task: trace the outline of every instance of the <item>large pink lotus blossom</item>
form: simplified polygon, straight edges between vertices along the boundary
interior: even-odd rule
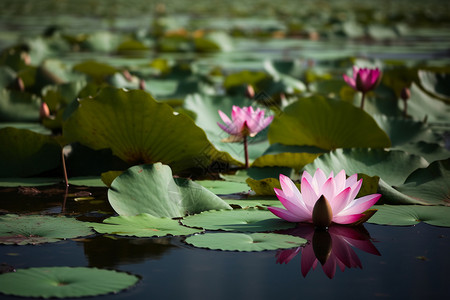
[[[267,208],[275,215],[290,222],[302,222],[313,223],[317,226],[322,227],[328,227],[332,222],[340,224],[351,224],[361,220],[366,215],[362,214],[379,200],[381,194],[373,194],[355,199],[362,185],[362,179],[357,180],[357,173],[347,178],[344,170],[340,171],[334,178],[333,172],[327,177],[319,167],[316,171],[313,177],[307,172],[303,172],[301,183],[301,193],[290,178],[280,173],[280,181],[282,190],[275,188],[275,192],[278,198],[286,209],[274,207]]]
[[[248,136],[252,137],[265,128],[272,122],[274,116],[269,116],[265,118],[265,110],[257,108],[255,111],[251,106],[247,107],[243,107],[233,106],[232,108],[231,119],[224,113],[220,109],[218,112],[223,121],[226,124],[224,125],[218,122],[219,127],[231,135],[239,137],[244,137]]]
[[[347,84],[357,91],[364,93],[368,93],[367,92],[374,89],[378,85],[381,73],[378,68],[373,69],[363,68],[359,68],[353,65],[353,75],[354,76],[350,77],[345,74],[344,73],[343,77]]]
[[[297,228],[289,230],[288,234],[301,237],[306,239],[310,242],[306,246],[297,248],[278,251],[276,255],[278,264],[287,263],[293,259],[297,254],[301,252],[301,271],[304,278],[311,269],[315,270],[318,264],[320,263],[324,272],[330,279],[334,277],[337,265],[343,272],[346,268],[362,268],[362,264],[356,253],[352,248],[353,247],[374,255],[381,255],[372,242],[369,234],[363,226],[352,227],[337,225],[331,225],[327,232],[320,229],[315,229],[313,225],[305,224],[301,224]]]

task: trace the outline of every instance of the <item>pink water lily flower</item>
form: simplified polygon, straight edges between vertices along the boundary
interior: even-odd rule
[[[312,223],[319,227],[327,227],[333,222],[339,224],[351,224],[361,220],[365,217],[364,212],[377,202],[382,194],[373,194],[355,199],[362,185],[362,179],[357,180],[357,173],[347,178],[344,170],[340,171],[334,178],[333,172],[327,177],[319,167],[316,171],[313,177],[307,172],[303,172],[301,183],[301,193],[290,178],[284,175],[280,174],[280,181],[282,190],[275,188],[275,192],[278,198],[286,209],[274,207],[268,208],[272,213],[281,218],[290,222],[303,222]]]
[[[244,137],[248,136],[252,137],[268,126],[272,121],[274,116],[265,117],[265,110],[257,108],[255,110],[252,106],[247,107],[243,107],[233,106],[232,108],[231,119],[224,113],[220,109],[218,112],[223,121],[226,125],[217,122],[220,128],[231,135],[239,137]]]
[[[381,79],[381,71],[377,68],[373,69],[363,68],[359,68],[353,65],[353,73],[352,78],[345,74],[344,73],[343,77],[347,84],[357,91],[362,93],[361,105],[361,109],[365,108],[364,107],[364,101],[366,93],[376,88],[379,83]]]
[[[347,84],[357,91],[364,93],[368,93],[367,92],[374,89],[378,85],[381,73],[378,68],[373,69],[363,68],[359,68],[353,65],[353,75],[354,76],[350,77],[344,73],[343,77]]]

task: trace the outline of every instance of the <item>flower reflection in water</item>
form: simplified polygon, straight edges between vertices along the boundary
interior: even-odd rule
[[[355,227],[351,227],[333,224],[327,230],[323,229],[317,229],[311,224],[299,224],[298,227],[283,233],[306,238],[309,242],[306,246],[293,249],[284,250],[277,252],[277,263],[287,263],[301,252],[301,271],[304,278],[311,269],[315,270],[319,262],[324,272],[330,279],[334,277],[337,265],[343,272],[346,268],[362,268],[361,262],[354,250],[353,247],[374,255],[381,255],[374,245],[368,232],[362,225]]]

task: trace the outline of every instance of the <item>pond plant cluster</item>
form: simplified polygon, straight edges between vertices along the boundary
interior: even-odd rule
[[[363,223],[397,226],[414,225],[423,222],[436,226],[450,227],[450,69],[448,55],[450,41],[437,24],[448,24],[448,4],[435,11],[434,20],[422,9],[409,5],[408,13],[403,10],[410,1],[391,4],[389,13],[364,2],[347,11],[328,4],[305,4],[303,19],[291,11],[297,1],[282,1],[287,5],[267,6],[258,12],[261,22],[256,24],[250,7],[231,2],[229,10],[214,13],[202,5],[189,2],[194,13],[210,12],[209,18],[195,18],[195,13],[183,15],[183,0],[161,4],[153,3],[145,19],[146,27],[130,30],[132,12],[137,14],[145,1],[138,1],[122,20],[118,12],[126,1],[115,1],[106,7],[101,1],[82,2],[62,24],[46,24],[39,34],[25,30],[24,23],[38,24],[31,12],[38,9],[32,1],[10,1],[1,25],[17,26],[15,40],[0,34],[0,181],[1,190],[0,243],[6,245],[34,245],[96,235],[150,238],[180,235],[189,247],[245,252],[277,250],[277,262],[286,263],[301,252],[303,276],[320,264],[326,276],[333,279],[337,266],[342,270],[362,266],[353,248],[375,255],[380,255]],[[135,285],[141,277],[123,272],[96,268],[62,267],[11,269],[0,275],[0,293],[30,297],[81,297],[117,292]],[[22,193],[31,198],[51,189],[64,199],[60,212],[50,212],[9,200]],[[99,24],[86,17],[86,31],[76,31],[76,13],[90,6],[108,22]],[[71,7],[70,1],[38,1],[56,15]],[[89,190],[107,192],[107,211],[97,210],[98,201]],[[240,16],[225,23],[226,14]],[[81,205],[89,205],[88,212],[82,212]],[[349,7],[351,1],[338,1]],[[20,284],[30,282],[26,289]]]

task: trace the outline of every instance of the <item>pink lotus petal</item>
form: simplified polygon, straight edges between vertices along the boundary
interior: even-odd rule
[[[353,223],[357,221],[365,215],[362,214],[353,214],[355,215],[351,215],[333,216],[332,222],[339,224],[349,224]]]
[[[333,177],[330,177],[324,184],[322,188],[321,193],[329,202],[333,202],[335,190],[333,189],[335,188],[334,179]]]
[[[305,219],[309,219],[310,215],[309,211],[305,210],[307,209],[297,201],[294,199],[287,197],[286,196],[283,192],[278,189],[275,190],[276,193],[278,198],[284,207],[293,214]]]
[[[303,222],[308,220],[298,216],[287,210],[281,208],[275,207],[268,207],[268,210],[272,212],[275,215],[289,222]]]
[[[359,214],[365,211],[375,204],[379,199],[381,196],[381,194],[372,194],[360,198],[355,200],[348,206],[343,210],[336,215],[342,215]]]
[[[330,205],[332,209],[333,215],[338,215],[340,211],[346,207],[348,202],[351,191],[351,189],[349,188],[347,188],[345,189],[333,198],[333,199],[330,203]]]
[[[237,131],[235,130],[231,126],[231,128],[218,122],[217,121],[217,125],[223,130],[228,133],[232,135],[237,135]]]
[[[312,215],[313,208],[315,204],[319,197],[316,193],[313,188],[308,181],[304,178],[302,178],[301,183],[301,192],[303,200],[306,206],[311,213],[311,217]]]
[[[357,181],[357,175],[359,174],[354,173],[356,174],[354,174],[350,176],[346,179],[345,187],[350,187],[354,185]]]
[[[350,187],[352,191],[350,197],[349,196],[349,201],[355,199],[356,197],[359,192],[362,185],[363,180],[361,178],[360,180],[356,182],[353,186]]]
[[[221,118],[226,125],[228,125],[232,124],[232,122],[227,115],[220,110],[218,112]]]
[[[345,170],[341,170],[335,177],[334,179],[335,187],[335,191],[342,191],[344,188],[345,190],[346,178]]]
[[[324,183],[326,182],[327,178],[324,173],[320,168],[318,168],[315,173],[313,177],[313,182],[311,185],[316,189],[317,186],[316,194],[320,195],[321,194],[320,191]]]
[[[345,74],[343,74],[343,77],[346,83],[351,87],[356,90],[356,84],[354,78],[352,78],[348,76]]]

